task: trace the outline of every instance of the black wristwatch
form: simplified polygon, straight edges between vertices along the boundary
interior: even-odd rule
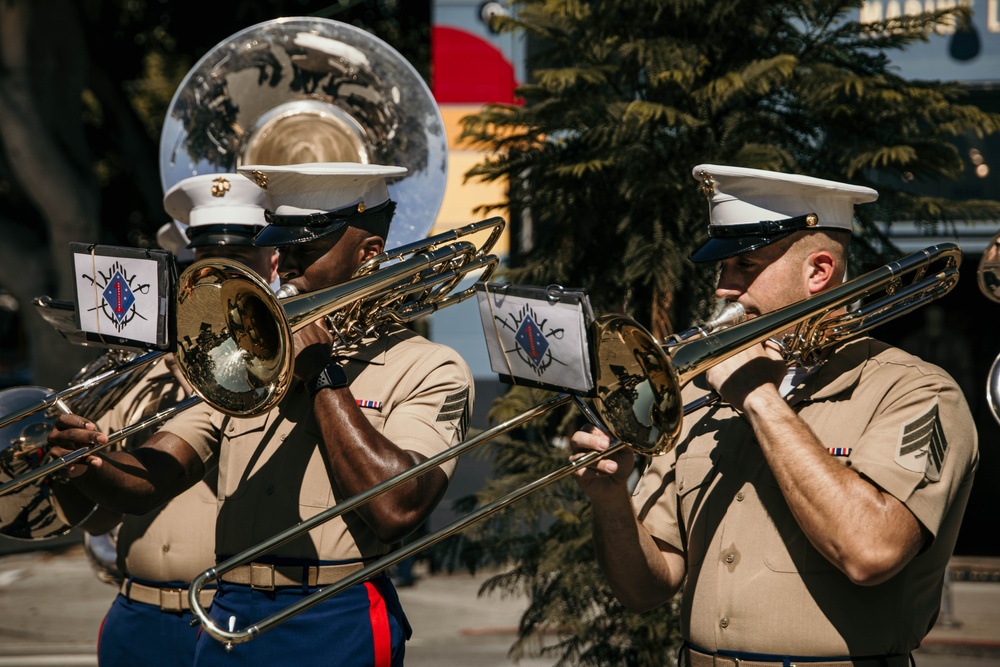
[[[325,388],[337,389],[349,386],[350,383],[346,374],[342,367],[334,362],[324,367],[314,379],[306,382],[306,387],[310,397],[314,399],[317,393],[321,390]]]

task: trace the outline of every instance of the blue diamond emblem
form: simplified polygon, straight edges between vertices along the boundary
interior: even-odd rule
[[[117,272],[103,291],[103,296],[110,307],[116,321],[120,324],[136,300],[135,296],[128,284],[122,276],[120,272]]]
[[[515,340],[528,357],[533,364],[537,368],[542,360],[549,346],[548,342],[540,329],[529,315],[522,322],[515,335]]]

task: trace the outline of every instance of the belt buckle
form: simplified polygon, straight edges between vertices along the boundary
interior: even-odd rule
[[[162,611],[180,612],[184,610],[183,605],[182,589],[159,589],[159,606]]]
[[[251,589],[256,590],[274,591],[276,587],[275,584],[275,578],[274,565],[266,564],[250,563],[250,583]]]
[[[735,657],[715,654],[717,655],[713,655],[713,667],[740,667],[741,661],[740,659]]]

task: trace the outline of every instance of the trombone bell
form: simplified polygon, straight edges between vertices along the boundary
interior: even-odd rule
[[[180,276],[177,292],[177,361],[188,380],[211,406],[226,406],[224,411],[235,416],[245,416],[265,411],[283,396],[291,381],[293,358],[291,330],[276,298],[272,296],[270,287],[252,270],[233,260],[206,259],[194,264]]]
[[[596,391],[594,399],[595,408],[603,423],[611,427],[614,436],[629,445],[636,453],[653,456],[665,453],[672,447],[680,433],[683,413],[680,381],[672,363],[660,344],[646,330],[629,318],[618,315],[605,315],[594,321],[592,333],[594,344]]]

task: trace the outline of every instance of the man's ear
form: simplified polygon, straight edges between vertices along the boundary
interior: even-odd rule
[[[815,294],[833,285],[837,271],[837,259],[830,251],[820,250],[810,254],[806,263],[807,281],[807,288],[811,294]]]
[[[385,241],[381,236],[367,236],[358,247],[359,259],[360,257],[359,265],[369,260],[383,252]]]
[[[273,283],[279,278],[278,270],[280,259],[280,252],[276,249],[271,255],[269,263],[270,273],[268,283]]]

